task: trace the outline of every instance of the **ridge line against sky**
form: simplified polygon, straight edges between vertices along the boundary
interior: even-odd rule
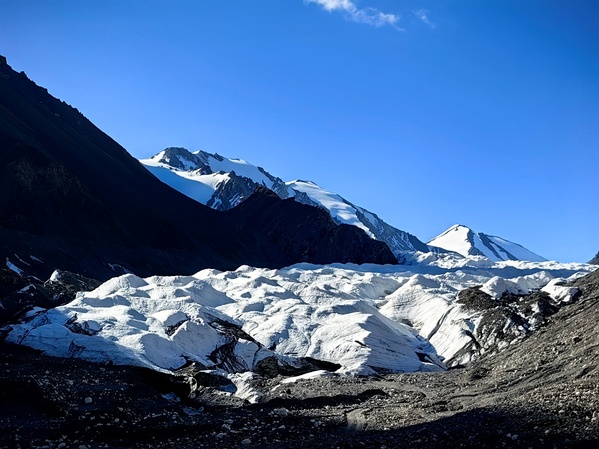
[[[77,0],[37,1],[4,0],[0,4],[0,52],[6,56],[10,65],[79,110],[137,158],[147,158],[172,145],[244,159],[286,180],[308,179],[379,215],[385,222],[427,241],[457,223],[516,242],[546,258],[567,261],[587,261],[599,250],[599,213],[594,192],[599,161],[599,28],[599,2],[592,0],[542,0],[481,2],[477,0],[261,0],[230,2],[215,0],[167,2],[163,0],[83,2]]]

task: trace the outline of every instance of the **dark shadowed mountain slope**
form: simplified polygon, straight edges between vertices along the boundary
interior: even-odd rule
[[[260,186],[248,199],[235,208],[221,213],[232,220],[240,232],[249,231],[249,239],[265,239],[269,246],[275,249],[274,257],[280,253],[299,262],[307,262],[322,264],[332,260],[342,263],[366,263],[372,260],[377,260],[391,264],[398,263],[384,242],[372,240],[361,230],[354,226],[343,224],[337,225],[326,210],[298,203],[291,199],[281,200],[273,191]],[[257,209],[260,213],[256,214]]]
[[[587,263],[599,265],[599,252]]]
[[[284,250],[268,228],[258,228],[247,216],[260,216],[259,203],[250,211],[222,213],[210,209],[188,198],[159,181],[112,139],[96,127],[77,110],[52,96],[21,73],[14,72],[0,56],[0,205],[0,263],[44,278],[56,267],[101,279],[129,270],[141,275],[191,273],[206,267],[231,269],[243,264],[276,267],[310,259],[301,248],[288,244]],[[317,261],[330,262],[345,260],[387,263],[394,260],[390,252],[373,241],[373,246],[361,254],[339,256],[334,247],[326,251],[328,257]],[[301,222],[318,222],[320,211],[302,208],[292,216]],[[277,231],[283,241],[293,241],[296,229],[278,226]],[[329,243],[319,239],[320,228],[315,228],[312,241],[324,248]],[[269,214],[276,218],[279,200],[270,199]],[[334,233],[334,223],[320,223]],[[284,206],[279,213],[286,214],[294,207]]]

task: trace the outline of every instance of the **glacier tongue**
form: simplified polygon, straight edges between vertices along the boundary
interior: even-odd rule
[[[160,370],[174,370],[190,362],[231,373],[255,370],[263,360],[275,357],[280,365],[308,358],[337,364],[339,373],[364,375],[399,371],[431,371],[445,369],[441,360],[468,361],[473,355],[469,352],[481,320],[481,310],[467,309],[457,301],[459,291],[483,285],[480,294],[496,301],[505,293],[528,293],[543,288],[558,301],[569,301],[574,293],[561,285],[563,279],[591,271],[594,267],[583,264],[533,263],[510,261],[493,263],[481,257],[460,258],[449,255],[439,255],[413,266],[340,265],[320,266],[301,264],[277,270],[242,267],[230,273],[206,269],[192,276],[152,277],[143,279],[130,274],[111,279],[90,292],[80,293],[72,303],[41,313],[26,323],[11,326],[6,340],[40,349],[51,355],[145,366]]]

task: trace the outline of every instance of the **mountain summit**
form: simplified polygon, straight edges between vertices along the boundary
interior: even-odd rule
[[[405,251],[416,251],[429,252],[428,247],[415,236],[389,225],[372,212],[354,204],[337,194],[327,191],[311,181],[297,180],[286,182],[263,169],[240,159],[226,158],[222,156],[201,151],[191,152],[184,148],[170,147],[152,157],[140,161],[154,175],[167,184],[199,202],[217,210],[228,210],[238,205],[245,200],[260,187],[269,189],[282,199],[292,198],[296,202],[325,209],[336,223],[352,225],[364,231],[370,237],[385,243],[400,261]]]
[[[498,237],[482,233],[478,233],[463,225],[456,224],[438,236],[428,242],[429,247],[438,248],[449,251],[455,252],[464,256],[484,256],[493,261],[508,260],[519,260],[540,262],[547,260],[520,245]]]

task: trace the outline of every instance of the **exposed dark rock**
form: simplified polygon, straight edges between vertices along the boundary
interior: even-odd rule
[[[78,322],[77,315],[75,314],[65,322],[64,326],[74,333],[86,335],[90,336],[95,335],[101,330],[99,329],[92,329],[87,322],[82,324],[83,323]]]
[[[480,285],[459,291],[457,303],[462,305],[468,310],[478,315],[479,323],[474,333],[464,329],[464,333],[472,339],[471,343],[465,346],[450,359],[444,362],[449,366],[460,366],[475,359],[484,353],[496,353],[514,342],[527,336],[531,331],[540,327],[565,304],[555,301],[546,292],[537,291],[527,295],[519,295],[504,293],[501,298],[495,299],[488,294],[480,290]]]
[[[209,174],[214,173],[207,163],[206,159],[202,153],[196,154],[191,153],[187,149],[179,147],[170,147],[163,150],[162,154],[158,161],[162,163],[167,164],[175,168],[183,170],[187,169],[188,164],[193,164],[198,168],[194,169],[200,174]]]
[[[498,306],[498,302],[493,299],[490,295],[480,290],[480,285],[475,287],[471,287],[463,290],[458,293],[458,299],[456,303],[463,304],[466,309],[476,311],[480,311],[492,309]]]
[[[587,263],[592,264],[599,265],[599,252]]]
[[[260,186],[260,185],[252,181],[251,179],[237,176],[235,172],[229,173],[230,181],[228,182],[219,184],[215,192],[206,205],[217,210],[228,210],[238,205],[252,195]]]
[[[319,264],[331,263],[333,259],[341,263],[366,263],[373,260],[380,264],[394,264],[398,262],[384,242],[371,240],[361,229],[348,225],[336,225],[328,213],[324,210],[297,203],[291,199],[281,201],[274,193],[267,189],[261,187],[249,198],[234,209],[222,213],[225,215],[234,214],[239,231],[251,229],[259,230],[273,248],[288,257],[295,255],[297,262],[307,262]],[[258,215],[254,214],[256,209],[262,212]]]
[[[46,309],[58,306],[73,300],[78,291],[90,291],[100,285],[99,281],[68,272],[56,270],[53,279],[42,283],[39,279],[29,276],[20,276],[13,271],[5,268],[0,268],[0,322],[0,326],[17,321],[28,311],[35,307],[40,307]]]

